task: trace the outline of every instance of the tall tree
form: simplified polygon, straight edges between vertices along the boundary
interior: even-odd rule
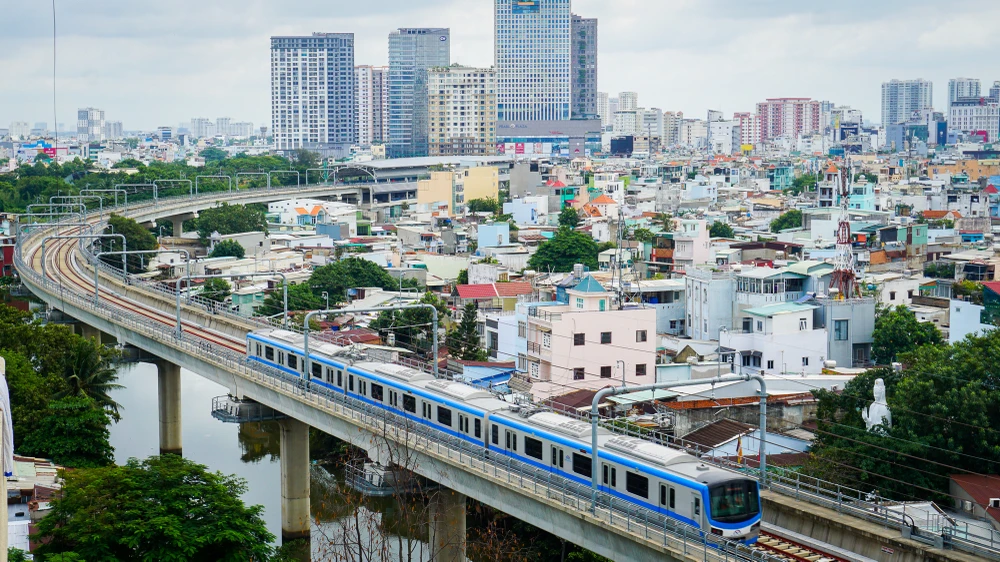
[[[369,324],[370,328],[378,331],[383,338],[390,333],[394,334],[397,345],[416,351],[428,351],[431,347],[433,331],[433,313],[427,309],[412,309],[408,310],[381,312],[378,317]],[[419,302],[423,304],[432,304],[438,312],[439,329],[443,327],[450,313],[445,303],[431,292],[426,292]]]
[[[118,379],[117,370],[111,363],[116,354],[91,338],[79,338],[67,356],[63,373],[63,377],[66,383],[66,390],[55,393],[54,398],[83,397],[91,399],[100,407],[107,410],[115,421],[119,421],[121,405],[111,398],[110,393],[124,387],[116,383]]]
[[[150,231],[137,223],[134,219],[112,214],[109,219],[109,225],[104,233],[124,235],[128,252],[137,251],[155,250],[158,246],[156,238]],[[148,264],[152,255],[149,255],[115,255],[101,256],[102,260],[116,267],[122,267],[123,260],[127,263],[129,273],[141,273],[145,271],[144,264]],[[110,236],[101,240],[100,245],[108,251],[123,251],[122,239],[117,236]]]
[[[558,217],[558,224],[562,227],[566,227],[572,229],[576,228],[580,222],[578,210],[570,206],[566,206],[560,213]]]
[[[66,474],[61,497],[55,501],[49,514],[39,522],[37,536],[41,543],[35,553],[47,560],[54,554],[72,552],[84,560],[217,560],[221,561],[268,560],[274,552],[269,545],[273,539],[262,518],[263,506],[246,507],[241,498],[248,488],[246,482],[239,478],[208,471],[206,467],[176,455],[165,455],[144,460],[131,459],[123,466],[73,471]]]
[[[52,401],[48,405],[45,416],[40,424],[44,429],[37,430],[25,437],[19,450],[24,454],[52,459],[56,464],[72,468],[86,468],[106,466],[114,462],[113,454],[114,448],[110,445],[109,414],[91,399],[84,396],[74,396]]]
[[[710,237],[733,238],[735,235],[733,228],[728,224],[718,221],[714,221],[710,228]]]
[[[900,355],[913,351],[923,345],[941,345],[942,337],[937,327],[928,322],[919,322],[913,312],[904,306],[900,305],[879,310],[876,316],[873,335],[872,352],[872,357],[876,364],[886,365],[897,360]]]
[[[477,323],[478,309],[475,302],[469,302],[463,308],[461,320],[454,330],[448,333],[446,341],[450,355],[463,360],[474,361],[485,361],[489,358],[480,345]]]
[[[325,301],[321,298],[321,294],[314,292],[306,282],[288,286],[288,311],[305,311],[318,310],[325,306]],[[272,316],[283,312],[284,300],[284,291],[279,287],[267,294],[258,311],[261,315]],[[331,306],[335,305],[339,300],[331,300]]]
[[[556,234],[552,239],[542,243],[528,261],[529,268],[539,271],[548,271],[565,272],[572,271],[574,264],[580,263],[595,271],[598,266],[597,259],[598,247],[590,235],[576,231],[564,226]]]
[[[228,158],[228,153],[224,150],[214,147],[209,147],[199,152],[199,156],[205,159],[205,164],[217,164]]]
[[[206,280],[199,294],[210,300],[217,302],[224,302],[232,293],[230,283],[222,278],[211,278]]]
[[[207,241],[214,231],[224,235],[251,232],[268,232],[265,211],[253,205],[233,205],[223,202],[220,206],[201,211],[197,220],[197,230],[202,241]]]
[[[348,289],[358,287],[378,287],[389,289],[397,287],[399,282],[388,274],[386,270],[374,262],[361,258],[350,257],[315,269],[310,277],[309,284],[317,294],[322,291],[327,291],[330,297],[331,303],[343,301],[346,297]]]
[[[232,239],[227,239],[219,241],[209,254],[209,258],[228,257],[233,257],[241,259],[245,256],[245,249],[240,243]]]
[[[802,228],[803,220],[802,212],[797,209],[793,209],[782,214],[777,218],[771,221],[770,226],[770,232],[777,233],[783,230],[795,228]]]

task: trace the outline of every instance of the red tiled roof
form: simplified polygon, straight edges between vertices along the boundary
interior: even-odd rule
[[[463,285],[458,285],[456,288],[460,298],[467,299],[488,299],[498,297],[497,292],[493,284],[465,284]]]
[[[531,284],[528,282],[506,282],[494,284],[496,292],[500,297],[507,297],[531,294],[532,290]]]
[[[994,281],[990,282],[983,282],[982,285],[983,287],[987,288],[996,294],[1000,296],[1000,281]]]
[[[955,218],[962,218],[962,214],[956,211],[944,210],[927,210],[922,212],[922,216],[926,219],[934,220],[941,219],[950,214]]]
[[[991,194],[997,194],[1000,190],[995,186],[991,184],[984,189],[985,194],[986,193]]]
[[[614,204],[615,202],[614,200],[605,194],[603,194],[598,197],[590,201],[590,204]]]
[[[1000,497],[1000,477],[989,475],[963,474],[954,474],[949,477],[960,487],[973,498],[974,501],[982,507],[986,508],[987,513],[994,519],[1000,519],[1000,509],[989,507],[991,498]]]

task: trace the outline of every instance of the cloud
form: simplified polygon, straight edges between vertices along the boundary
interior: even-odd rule
[[[963,0],[950,1],[854,0],[822,4],[785,0],[615,0],[574,0],[574,13],[599,19],[599,88],[604,91],[637,90],[642,104],[702,117],[709,108],[730,112],[750,110],[765,97],[806,96],[861,108],[869,119],[878,120],[880,83],[889,79],[921,77],[935,81],[937,106],[943,105],[948,77],[979,76],[986,87],[1000,77],[991,55],[1000,49],[1000,38],[989,25],[1000,18],[1000,3]],[[127,129],[174,125],[196,116],[231,118],[269,125],[269,36],[323,31],[356,33],[356,64],[386,64],[387,34],[397,27],[449,26],[452,33],[452,61],[473,65],[493,64],[493,2],[489,0],[380,0],[361,2],[318,0],[198,0],[177,0],[163,3],[105,0],[97,3],[57,2],[58,32],[57,96],[60,121],[72,127],[77,107],[93,106],[105,109],[108,119],[122,121]],[[52,122],[51,7],[45,2],[20,2],[7,7],[0,23],[0,128],[15,120]]]

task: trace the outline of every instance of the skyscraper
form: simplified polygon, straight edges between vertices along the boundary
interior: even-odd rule
[[[105,120],[105,114],[103,110],[90,107],[84,108],[78,110],[77,132],[77,139],[81,142],[99,142],[105,140],[104,132]]]
[[[569,120],[571,116],[571,65],[570,46],[571,24],[571,0],[495,0],[495,66],[498,84],[498,116],[501,121]]]
[[[1000,102],[1000,81],[995,81],[989,91],[988,97],[989,97],[991,101]]]
[[[598,115],[601,119],[601,123],[604,128],[611,124],[612,116],[609,110],[609,95],[605,92],[597,92],[596,105]]]
[[[571,92],[572,102],[571,115],[572,119],[593,118],[598,115],[596,97],[597,89],[597,18],[584,18],[572,13],[571,20]]]
[[[895,79],[882,84],[882,100],[881,109],[882,123],[884,127],[905,122],[910,118],[912,111],[918,111],[927,108],[933,107],[932,82],[917,78],[912,80],[899,80]]]
[[[347,154],[351,145],[357,141],[354,62],[354,33],[314,33],[310,36],[276,36],[271,38],[272,128],[275,149],[282,153],[304,147],[330,156],[341,157]]]
[[[979,97],[981,88],[980,80],[971,78],[955,78],[948,81],[948,109],[960,98]]]
[[[771,98],[757,104],[757,113],[760,136],[757,142],[766,142],[777,137],[786,136],[793,138],[801,134],[820,132],[823,128],[821,106],[821,102],[805,98]]]
[[[446,28],[401,28],[389,34],[389,65],[388,76],[389,98],[389,139],[387,151],[390,158],[428,156],[427,68],[450,66],[450,31]]]
[[[620,92],[618,98],[618,106],[617,111],[635,111],[638,107],[638,93],[634,92]]]
[[[365,65],[356,66],[357,95],[358,143],[363,146],[385,143],[388,138],[388,67],[377,67]]]
[[[432,156],[492,155],[496,153],[496,76],[492,68],[484,69],[454,65],[429,69],[428,73],[429,125],[429,151]]]

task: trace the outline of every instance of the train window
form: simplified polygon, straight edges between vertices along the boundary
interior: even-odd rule
[[[474,423],[474,436],[477,438],[481,438],[481,420],[475,418]]]
[[[510,450],[511,448],[511,443],[512,439],[511,438],[512,436],[510,431],[506,429],[505,434],[505,445],[506,449]]]
[[[562,468],[564,467],[564,452],[561,448],[558,451],[558,459],[559,467]]]
[[[342,388],[343,386],[343,376],[342,378],[343,372],[339,370],[338,369],[337,374],[336,385]]]
[[[495,446],[499,444],[499,430],[497,425],[493,423],[491,432],[492,442]]]
[[[415,413],[416,407],[415,409],[416,402],[415,397],[408,395],[403,395],[403,408],[406,412]]]
[[[610,474],[610,487],[616,487],[616,468],[605,464],[603,466],[603,483],[608,486],[609,482],[609,472]]]
[[[696,516],[700,515],[700,497],[695,496],[694,501],[694,515]]]
[[[261,344],[257,343],[259,344],[255,344],[256,348],[256,354],[257,356],[261,356]]]
[[[667,487],[661,484],[659,487],[659,502],[661,506],[666,505],[667,501]]]
[[[315,378],[322,379],[322,365],[318,363],[314,362],[311,365],[312,376]]]
[[[348,383],[349,391],[353,392],[355,387],[354,383],[354,379],[355,379],[354,375],[349,375],[348,378]]]
[[[676,493],[674,488],[672,486],[669,490],[669,506],[670,510],[675,508],[675,497]]]
[[[459,425],[459,430],[460,432],[464,432],[466,431],[465,424],[465,416],[464,416],[460,414],[458,417]]]
[[[333,376],[333,370],[328,367],[325,370],[325,376],[324,380],[327,382],[331,382],[332,383],[334,379]]]
[[[554,466],[557,466],[557,449],[555,446],[551,446],[551,455],[550,464]]]
[[[541,441],[527,436],[524,436],[524,448],[525,454],[536,459],[541,460],[543,457],[543,446]]]
[[[592,474],[592,463],[590,458],[574,452],[572,455],[572,468],[575,473],[589,478]]]
[[[382,385],[372,383],[371,388],[371,396],[374,400],[383,401],[383,394],[384,390]]]
[[[452,414],[451,410],[445,407],[439,406],[437,408],[437,421],[443,425],[450,427],[452,426]]]
[[[430,419],[432,418],[432,405],[429,403],[424,403],[424,410],[423,414],[425,418]]]
[[[292,354],[288,354],[288,366],[293,369],[297,369],[298,367],[298,357]]]
[[[631,472],[626,471],[626,491],[639,497],[646,498],[648,499],[649,493],[649,482],[648,478]]]
[[[278,362],[281,366],[285,364],[285,353],[279,350],[278,355]]]
[[[360,394],[364,396],[367,396],[367,381],[366,381],[362,379],[360,381]]]
[[[264,351],[264,355],[265,359],[273,361],[274,359],[274,348],[273,348],[269,346],[265,346]]]

